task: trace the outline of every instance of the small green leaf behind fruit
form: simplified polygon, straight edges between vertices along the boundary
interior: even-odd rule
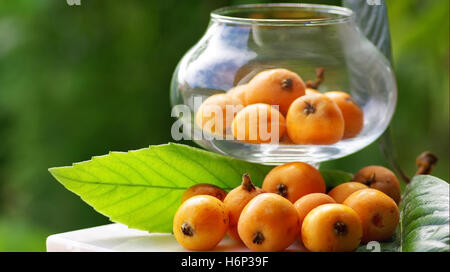
[[[319,169],[319,170],[323,177],[325,181],[327,187],[327,191],[343,183],[348,182],[353,178],[353,174],[342,171],[337,170]]]
[[[128,152],[112,152],[108,155],[93,157],[92,160],[74,164],[69,167],[59,167],[49,169],[50,173],[69,190],[78,195],[98,212],[110,218],[111,221],[121,223],[133,228],[154,232],[172,232],[172,224],[173,216],[180,204],[180,198],[184,191],[191,186],[200,183],[207,183],[216,185],[226,190],[230,190],[240,184],[243,173],[249,173],[255,185],[260,186],[265,176],[273,167],[241,161],[189,146],[170,143]]]

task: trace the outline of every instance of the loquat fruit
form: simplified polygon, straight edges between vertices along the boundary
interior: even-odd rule
[[[230,96],[224,93],[225,94],[216,94],[209,97],[203,102],[197,111],[195,121],[197,126],[201,128],[205,131],[212,134],[221,136],[225,135],[227,131],[230,127],[232,123],[234,117],[239,110],[243,108],[242,103],[240,100],[232,96]]]
[[[344,132],[343,139],[354,137],[360,133],[363,128],[364,122],[364,115],[362,110],[355,102],[349,94],[341,91],[332,91],[324,93],[324,94],[335,102],[341,111],[344,119]]]
[[[327,194],[319,193],[311,193],[300,198],[294,203],[294,207],[296,208],[299,218],[299,224],[301,228],[304,219],[309,212],[313,209],[321,205],[328,204],[336,203],[336,201],[328,195]]]
[[[246,84],[241,84],[243,85],[238,85],[229,90],[228,91],[226,94],[234,99],[236,99],[242,102],[243,106],[244,105],[245,99],[245,92],[248,87],[248,85]]]
[[[216,198],[208,195],[198,195],[188,199],[182,203],[175,214],[173,222],[173,232],[177,242],[187,249],[200,251],[213,249],[224,237],[228,228],[228,216],[224,204]]]
[[[305,95],[295,100],[290,107],[286,118],[287,130],[290,139],[297,144],[318,144],[323,145],[336,143],[342,138],[344,131],[344,120],[341,112],[337,105],[331,99],[324,95],[308,94],[310,95]]]
[[[306,95],[313,94],[323,94],[318,91],[318,90],[310,88],[306,88],[305,93]]]
[[[252,78],[247,84],[244,101],[245,105],[261,103],[272,105],[279,105],[279,110],[284,116],[287,112],[289,107],[294,100],[305,94],[305,84],[298,74],[286,69],[273,69],[262,71]]]
[[[341,203],[342,204],[346,198],[354,192],[360,190],[369,188],[367,186],[361,183],[355,182],[347,182],[334,187],[330,192],[329,190],[328,195],[334,199],[337,203]]]
[[[246,205],[241,214],[238,223],[238,233],[240,238],[247,247],[254,251],[261,252],[282,251],[293,243],[296,239],[299,233],[298,216],[296,210],[291,202],[277,194],[269,193],[264,193],[256,196]]]
[[[314,252],[347,252],[355,250],[360,243],[363,232],[361,220],[356,212],[349,207],[341,204],[325,204],[315,208],[308,213],[303,222],[301,232],[302,242],[307,249]]]
[[[380,166],[368,166],[361,169],[354,175],[353,180],[355,182],[359,182],[364,184],[371,188],[376,189],[383,192],[389,196],[395,201],[398,206],[401,200],[401,187],[399,182],[395,174],[390,170],[384,167]]]
[[[291,162],[273,168],[266,176],[263,182],[262,189],[266,192],[276,193],[288,199],[293,203],[303,196],[312,193],[325,193],[326,189],[325,182],[320,172],[315,168],[307,163],[299,162]]]
[[[399,210],[394,200],[379,190],[373,189],[365,189],[354,192],[346,199],[343,204],[348,206],[356,212],[361,220],[363,228],[363,233],[362,242],[365,243],[372,241],[383,241],[391,237],[394,233],[399,222],[400,216]]]
[[[225,207],[229,215],[229,224],[228,235],[236,241],[240,242],[241,240],[238,234],[237,227],[239,218],[242,211],[249,201],[259,194],[263,193],[262,189],[257,187],[252,184],[249,174],[244,174],[242,178],[242,184],[230,191],[224,200]]]
[[[232,129],[233,135],[237,140],[249,143],[258,144],[262,143],[277,142],[281,139],[285,132],[285,119],[281,113],[276,109],[267,104],[255,104],[244,107],[235,117],[232,123]]]
[[[183,194],[181,198],[181,202],[183,202],[188,199],[194,196],[199,195],[209,195],[215,197],[220,200],[223,201],[226,195],[227,195],[226,191],[215,185],[209,184],[197,184],[188,188]]]

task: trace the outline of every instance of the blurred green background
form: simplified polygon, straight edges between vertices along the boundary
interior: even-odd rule
[[[100,215],[53,179],[47,171],[48,167],[69,165],[112,150],[125,151],[171,141],[170,128],[173,121],[170,117],[169,86],[172,73],[179,59],[202,35],[207,27],[210,10],[227,5],[270,1],[207,0],[121,1],[81,1],[81,6],[70,6],[64,1],[45,1],[12,0],[0,2],[0,251],[44,251],[46,235],[108,223],[107,219]],[[410,176],[415,170],[415,157],[425,150],[431,150],[441,158],[433,174],[448,181],[449,170],[449,1],[437,0],[387,0],[392,38],[395,68],[399,89],[399,101],[392,125],[392,135],[400,164]],[[327,163],[326,167],[355,172],[363,166],[371,164],[389,165],[375,143],[361,152],[339,160]],[[312,2],[339,4],[339,1],[307,1]]]

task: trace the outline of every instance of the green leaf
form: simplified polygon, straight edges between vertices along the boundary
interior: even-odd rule
[[[154,146],[134,151],[124,152],[112,152],[104,156],[94,157],[89,161],[74,164],[70,167],[49,168],[50,173],[69,190],[78,195],[98,212],[109,217],[111,221],[125,224],[132,228],[156,232],[172,232],[172,218],[180,203],[181,194],[190,186],[200,183],[207,183],[216,185],[226,190],[230,190],[241,183],[242,174],[249,173],[254,183],[260,186],[266,174],[270,171],[272,167],[241,161],[189,146],[170,143],[165,145]]]
[[[450,235],[449,222],[449,184],[443,180],[430,176],[416,176],[406,188],[401,209],[403,213],[401,225],[402,226],[401,233],[402,239],[401,250],[407,252],[430,251],[449,251]]]
[[[381,244],[381,251],[425,252],[448,252],[450,247],[449,210],[449,184],[441,179],[431,176],[421,175],[413,178],[411,183],[406,186],[402,201],[399,207],[401,215],[399,226],[395,235],[391,240]],[[358,247],[358,251],[369,251],[365,245]]]
[[[335,187],[340,184],[347,182],[349,182],[353,177],[353,175],[349,173],[341,171],[336,170],[320,169],[319,169],[326,183],[327,187],[327,188],[331,188]]]

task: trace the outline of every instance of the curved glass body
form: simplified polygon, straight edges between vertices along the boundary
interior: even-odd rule
[[[197,44],[191,48],[181,60],[173,76],[171,87],[171,102],[173,106],[182,104],[188,106],[194,115],[197,109],[193,102],[195,97],[205,98],[214,94],[226,92],[235,86],[246,83],[258,72],[272,68],[285,68],[297,73],[305,80],[314,80],[316,68],[321,67],[325,68],[325,81],[319,86],[319,91],[341,90],[349,93],[364,112],[364,128],[356,137],[342,140],[332,145],[252,144],[229,140],[199,139],[193,141],[207,149],[248,161],[270,164],[279,164],[292,161],[303,161],[314,163],[342,157],[358,151],[376,140],[386,129],[394,113],[397,96],[396,84],[390,64],[372,43],[366,39],[355,24],[352,11],[346,8],[322,5],[294,4],[264,4],[262,5],[248,5],[223,8],[212,12],[210,23],[206,32]],[[179,118],[189,128],[197,131],[193,116],[183,116]]]

